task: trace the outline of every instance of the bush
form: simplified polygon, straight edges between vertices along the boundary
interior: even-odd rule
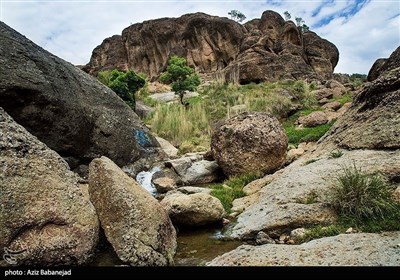
[[[184,105],[183,98],[185,91],[195,91],[200,84],[200,79],[198,75],[194,71],[191,67],[187,66],[187,62],[183,57],[173,56],[169,59],[168,64],[167,71],[161,74],[160,79],[161,83],[171,84],[172,89],[175,93],[179,95],[180,99],[182,105]]]
[[[353,220],[357,223],[361,223],[365,221],[376,220],[382,220],[386,218],[396,217],[396,215],[400,214],[400,204],[394,201],[392,197],[392,191],[386,182],[379,175],[373,174],[367,174],[363,172],[354,165],[351,167],[347,167],[343,169],[343,173],[337,177],[336,182],[331,194],[331,201],[330,203],[334,209],[341,216]]]
[[[100,82],[107,86],[111,89],[120,97],[135,111],[135,94],[138,90],[144,86],[146,82],[144,78],[138,75],[133,71],[123,72],[116,69],[109,71],[111,70],[103,71],[99,72],[97,77]]]

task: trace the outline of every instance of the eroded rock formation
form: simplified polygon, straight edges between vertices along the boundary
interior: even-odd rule
[[[70,166],[74,168],[83,163],[88,164],[91,159],[104,155],[114,160],[119,166],[143,158],[147,158],[156,151],[159,146],[157,142],[137,116],[115,93],[92,77],[71,64],[59,58],[44,50],[8,26],[0,22],[0,85],[0,103],[4,110],[41,141],[67,159]]]
[[[39,265],[44,266],[85,264],[90,258],[98,241],[99,223],[93,206],[84,194],[78,183],[78,177],[70,171],[66,162],[55,152],[50,149],[13,120],[4,110],[0,107],[0,256],[1,254],[0,266],[7,265]],[[16,255],[12,252],[21,252]]]
[[[176,55],[185,57],[190,65],[194,66],[200,73],[212,74],[227,80],[234,80],[243,83],[275,80],[283,78],[299,79],[304,78],[331,78],[339,57],[339,52],[333,44],[321,38],[313,32],[302,33],[292,21],[285,21],[278,13],[271,11],[265,11],[261,18],[250,21],[243,25],[223,17],[216,17],[201,13],[183,15],[179,18],[164,18],[131,25],[122,31],[122,35],[115,35],[104,40],[102,44],[94,49],[90,62],[85,66],[83,70],[95,75],[98,71],[117,68],[123,70],[132,69],[137,72],[143,72],[152,78],[156,77],[165,69],[169,56]]]

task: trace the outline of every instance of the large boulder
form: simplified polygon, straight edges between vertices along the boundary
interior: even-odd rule
[[[260,19],[255,19],[243,25],[223,17],[212,16],[202,13],[189,14],[176,18],[162,18],[132,25],[123,30],[121,36],[117,35],[104,40],[102,44],[94,49],[89,63],[83,68],[92,75],[102,70],[118,68],[124,70],[133,69],[137,72],[144,72],[151,78],[156,78],[165,70],[169,57],[176,55],[186,58],[189,64],[195,67],[201,73],[212,74],[227,80],[243,83],[275,80],[285,78],[297,79],[304,78],[313,78],[330,79],[338,61],[339,53],[335,46],[312,32],[302,33],[294,22],[284,20],[278,13],[271,11],[265,11]]]
[[[207,264],[210,266],[400,266],[400,260],[399,248],[400,240],[400,232],[388,232],[379,234],[364,233],[356,234],[344,234],[336,236],[323,238],[299,245],[280,245],[270,244],[259,246],[243,245],[232,251],[216,258]]]
[[[301,227],[308,227],[321,224],[330,224],[337,219],[335,212],[324,203],[324,194],[335,184],[337,176],[343,173],[343,168],[353,164],[367,173],[379,173],[386,174],[388,169],[395,167],[399,170],[400,150],[393,151],[377,150],[361,150],[343,151],[343,155],[338,158],[332,158],[331,154],[337,147],[329,147],[319,151],[307,153],[274,176],[271,181],[269,177],[262,182],[261,190],[257,192],[258,198],[250,205],[245,205],[244,212],[237,217],[237,222],[229,232],[230,236],[237,239],[254,239],[259,231],[263,231],[273,237],[278,236],[289,230]]]
[[[0,103],[4,110],[31,133],[66,159],[73,169],[80,164],[88,164],[93,158],[104,155],[112,159],[120,166],[144,158],[148,158],[155,153],[159,145],[144,124],[139,120],[137,116],[114,92],[76,67],[44,50],[0,21],[0,24],[0,87]]]
[[[180,192],[176,192],[166,196],[160,203],[164,206],[174,224],[191,227],[197,226],[201,226],[218,222],[224,217],[225,213],[224,209],[221,203],[217,198],[205,193],[184,194]]]
[[[376,79],[380,76],[387,71],[393,70],[394,69],[400,67],[400,45],[390,56],[389,58],[385,59],[383,58],[377,59],[371,68],[368,74],[367,81],[372,81]]]
[[[363,88],[355,97],[351,106],[341,118],[340,117],[331,130],[325,135],[325,142],[331,142],[343,148],[358,149],[364,148],[375,149],[396,149],[400,148],[400,113],[400,64],[399,67],[385,72],[378,78]]]
[[[217,163],[213,161],[204,160],[202,156],[194,154],[196,155],[187,155],[177,159],[172,160],[165,162],[165,166],[172,168],[180,178],[185,185],[189,185],[204,184],[211,183],[221,178],[221,170]]]
[[[284,164],[286,156],[286,152],[288,144],[288,139],[284,130],[276,118],[266,113],[243,113],[225,121],[213,132],[211,144],[211,149],[218,164],[223,170],[226,175],[232,176],[249,173],[270,173],[276,170]]]
[[[22,265],[39,265],[43,266],[84,264],[90,259],[98,240],[99,223],[93,206],[85,196],[78,183],[78,177],[70,171],[66,162],[55,152],[50,149],[13,120],[4,110],[0,108],[0,230],[0,255],[5,257],[0,260],[0,266],[13,264]],[[9,253],[23,251],[15,255]]]
[[[173,259],[176,249],[176,232],[166,212],[154,197],[127,175],[115,164],[109,159],[105,157],[101,157],[92,161],[89,167],[89,188],[90,198],[94,205],[98,214],[103,229],[108,240],[112,245],[119,258],[124,262],[128,263],[135,266],[163,266],[173,264]]]

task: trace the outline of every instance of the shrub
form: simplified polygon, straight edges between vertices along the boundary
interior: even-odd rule
[[[169,59],[168,64],[167,71],[161,74],[160,79],[161,82],[169,84],[170,83],[173,91],[180,96],[181,105],[185,105],[183,101],[183,96],[184,98],[185,91],[195,91],[200,84],[200,80],[199,76],[195,73],[194,69],[188,66],[186,61],[183,57],[173,56]]]
[[[144,86],[146,82],[144,78],[138,75],[133,71],[123,72],[116,69],[109,71],[111,70],[103,71],[99,72],[97,77],[99,81],[106,85],[111,89],[120,97],[135,111],[135,94],[138,90]]]
[[[382,220],[386,218],[394,217],[400,213],[400,204],[394,201],[392,197],[392,191],[386,182],[378,174],[367,174],[363,172],[354,165],[351,167],[345,167],[342,174],[337,177],[335,186],[332,190],[330,203],[333,208],[341,216],[353,220],[357,223],[370,220]]]

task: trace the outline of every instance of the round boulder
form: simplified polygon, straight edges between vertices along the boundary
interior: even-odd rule
[[[288,143],[288,139],[283,128],[277,119],[271,115],[266,113],[243,113],[227,120],[223,123],[213,132],[211,144],[211,148],[215,159],[226,175],[231,176],[250,173],[272,173],[284,164],[286,158],[286,154]]]
[[[168,213],[173,223],[173,224],[185,226],[201,226],[218,222],[224,217],[225,211],[221,203],[217,198],[205,193],[197,193],[188,195],[178,192],[166,196],[161,202],[161,203]]]

